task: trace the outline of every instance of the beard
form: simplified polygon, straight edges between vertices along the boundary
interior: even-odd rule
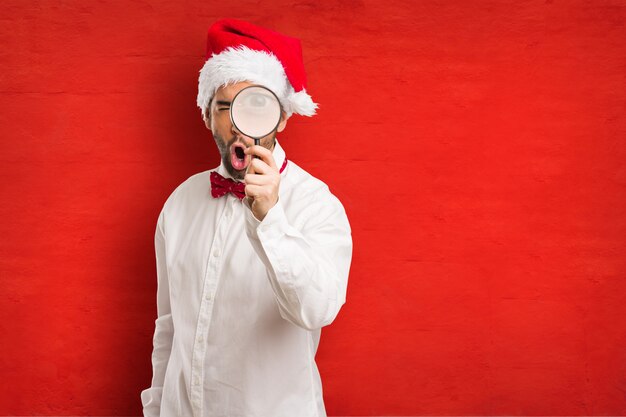
[[[234,136],[226,140],[221,136],[214,132],[213,136],[221,156],[221,159],[227,171],[232,177],[233,179],[242,180],[245,176],[247,167],[241,170],[236,170],[231,163],[231,155],[230,150],[233,143],[238,142],[245,148],[249,147],[240,136]],[[260,145],[272,151],[275,145],[276,131],[275,131],[260,140]]]

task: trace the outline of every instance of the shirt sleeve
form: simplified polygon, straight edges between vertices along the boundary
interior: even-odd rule
[[[352,255],[352,245],[351,230],[344,208],[338,199],[326,188],[324,192],[316,193],[307,203],[297,207],[298,227],[290,223],[280,199],[268,212],[262,222],[255,218],[251,210],[248,198],[244,201],[246,216],[246,233],[253,247],[267,268],[271,285],[276,296],[281,316],[296,325],[308,330],[318,329],[331,323],[337,315],[341,307],[345,303],[349,271]]]
[[[173,335],[174,331],[170,304],[169,283],[166,263],[163,227],[163,211],[160,212],[155,235],[155,250],[157,270],[157,318],[155,322],[155,330],[153,338],[153,349],[151,359],[153,371],[151,386],[141,392],[141,398],[144,417],[160,417],[161,399],[165,374],[171,352]]]

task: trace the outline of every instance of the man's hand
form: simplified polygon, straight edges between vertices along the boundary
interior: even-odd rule
[[[259,221],[263,220],[267,213],[278,201],[278,194],[280,179],[280,174],[271,151],[266,148],[259,145],[254,145],[244,150],[245,154],[256,155],[260,157],[259,159],[253,157],[247,169],[244,181],[246,185],[245,189],[246,197],[250,203],[253,214]]]

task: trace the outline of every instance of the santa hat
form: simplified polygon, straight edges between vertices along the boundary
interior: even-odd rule
[[[306,116],[313,116],[318,106],[306,92],[306,76],[303,63],[301,44],[299,40],[247,22],[233,19],[223,19],[214,23],[208,30],[206,56],[206,61],[200,72],[198,88],[197,104],[203,115],[216,91],[220,86],[243,81],[247,81],[267,87],[275,93],[288,116],[294,113]]]

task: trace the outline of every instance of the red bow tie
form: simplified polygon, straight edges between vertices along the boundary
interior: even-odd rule
[[[225,178],[216,171],[210,173],[211,193],[212,197],[217,198],[221,197],[229,192],[230,192],[241,200],[245,197],[245,183],[236,181],[230,178]],[[287,164],[287,158],[285,158],[279,172],[282,173]]]

